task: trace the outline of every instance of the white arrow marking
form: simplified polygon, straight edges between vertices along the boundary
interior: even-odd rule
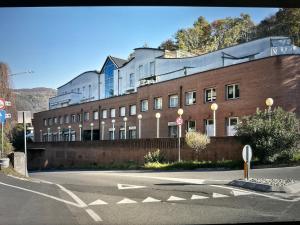
[[[162,201],[151,197],[148,197],[141,202],[145,202],[143,203],[147,202],[160,202]]]
[[[126,198],[124,198],[124,199],[118,202],[117,204],[125,204],[138,203],[136,201]]]
[[[119,184],[117,185],[119,190],[126,189],[133,189],[144,188],[147,186],[139,186],[135,185],[123,184]]]
[[[232,190],[231,193],[232,194],[235,196],[248,195],[250,195],[252,193],[244,191],[240,191]]]
[[[170,196],[168,200],[166,201],[177,201],[186,200],[186,199],[174,196]]]
[[[229,196],[217,193],[213,193],[213,196],[211,197],[215,198],[228,197],[229,197]]]
[[[105,203],[107,202],[100,200],[102,199],[99,199],[89,204],[90,205],[104,205],[109,203]]]
[[[191,199],[193,200],[196,199],[206,199],[210,197],[196,195],[192,195]]]

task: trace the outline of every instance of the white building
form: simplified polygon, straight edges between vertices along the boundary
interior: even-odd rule
[[[300,49],[292,44],[291,38],[286,37],[267,37],[222,49],[209,53],[197,56],[189,56],[189,53],[182,53],[179,51],[171,52],[153,48],[136,48],[131,56],[130,60],[126,60],[108,56],[102,68],[99,73],[92,71],[81,74],[66,84],[58,88],[58,96],[50,99],[49,108],[55,108],[83,102],[107,98],[114,96],[136,92],[138,87],[152,83],[159,82],[204,71],[244,62],[277,55],[290,54],[300,54]],[[181,58],[169,58],[178,56]]]

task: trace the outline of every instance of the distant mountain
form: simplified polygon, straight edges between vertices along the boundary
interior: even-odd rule
[[[33,113],[39,112],[41,111],[48,110],[49,106],[49,98],[50,98],[56,95],[57,91],[55,89],[40,87],[36,88],[28,89],[14,89],[13,91],[16,97],[16,105],[17,111],[30,111]]]

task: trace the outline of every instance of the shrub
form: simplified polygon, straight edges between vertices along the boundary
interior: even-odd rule
[[[191,132],[187,132],[186,135],[185,140],[187,144],[190,148],[194,149],[198,155],[198,159],[199,157],[199,151],[200,149],[203,150],[206,148],[207,144],[211,143],[210,142],[210,138],[205,134],[199,133],[200,132],[189,131]]]
[[[267,162],[271,162],[283,160],[291,160],[299,142],[300,137],[299,132],[299,121],[294,113],[284,111],[282,108],[278,107],[269,113],[267,110],[261,111],[258,109],[254,115],[243,117],[241,123],[236,126],[237,132],[236,134],[244,144],[249,144],[253,149],[253,155],[258,158],[260,162],[266,163]]]
[[[158,162],[160,163],[165,161],[165,157],[161,154],[159,149],[155,150],[157,151],[152,152],[148,152],[144,157],[145,163],[153,163]]]

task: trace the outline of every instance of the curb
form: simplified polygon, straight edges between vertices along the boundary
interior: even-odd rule
[[[291,194],[291,193],[295,193],[300,192],[300,182],[298,181],[295,183],[289,185],[283,186],[275,186],[266,184],[256,183],[248,181],[242,180],[234,180],[228,183],[228,184],[233,186],[240,187],[257,191],[268,192],[283,192]]]

